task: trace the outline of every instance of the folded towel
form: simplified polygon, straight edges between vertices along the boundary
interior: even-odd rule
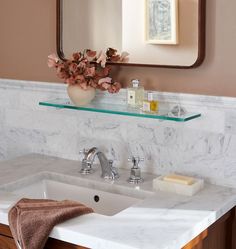
[[[84,214],[92,213],[94,211],[90,208],[89,208],[78,202],[66,200],[62,201],[58,201],[42,199],[26,199],[24,198],[15,204],[10,210],[8,214],[9,224],[13,237],[16,243],[22,249],[43,249],[45,245],[49,235],[52,230],[54,226],[67,220]]]

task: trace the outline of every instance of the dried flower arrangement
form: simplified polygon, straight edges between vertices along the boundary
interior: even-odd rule
[[[80,86],[84,91],[91,87],[97,89],[111,93],[117,93],[120,89],[122,85],[118,82],[114,82],[110,76],[111,66],[106,65],[107,62],[127,62],[129,53],[123,52],[120,56],[114,48],[108,48],[106,52],[102,51],[98,53],[89,49],[87,49],[82,52],[77,52],[72,55],[72,59],[66,60],[61,60],[54,54],[48,55],[48,66],[51,68],[55,68],[57,76],[64,81],[67,85],[76,85]]]

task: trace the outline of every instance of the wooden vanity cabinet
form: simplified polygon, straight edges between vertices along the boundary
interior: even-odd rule
[[[89,249],[81,246],[80,246],[69,243],[62,241],[50,238],[49,238],[44,249]]]
[[[207,229],[191,241],[185,246],[181,249],[236,249],[236,208],[234,208],[226,214],[220,219]]]
[[[236,249],[236,208],[234,208],[225,215],[206,230],[204,231],[185,246],[181,249]],[[8,226],[0,224],[0,249],[17,249]],[[89,249],[84,247],[83,247],[58,240],[49,238],[46,245],[44,249]]]

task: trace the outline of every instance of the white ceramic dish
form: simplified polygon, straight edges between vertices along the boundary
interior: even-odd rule
[[[178,183],[171,182],[165,181],[163,179],[164,175],[153,180],[153,189],[159,191],[163,191],[170,192],[182,195],[191,196],[192,196],[201,190],[204,186],[204,180],[200,179],[193,179],[195,180],[193,184],[191,185],[185,185]]]

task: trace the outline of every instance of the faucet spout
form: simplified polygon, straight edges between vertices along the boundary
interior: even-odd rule
[[[89,149],[85,157],[85,158],[87,161],[88,162],[91,164],[93,164],[94,160],[95,160],[95,156],[99,153],[99,149],[96,147],[91,147],[93,148]]]
[[[115,175],[113,171],[113,167],[112,166],[107,158],[104,153],[100,152],[97,153],[97,154],[101,167],[101,172],[102,170],[101,176],[102,178],[109,179],[115,179]]]
[[[101,177],[107,179],[115,179],[119,177],[119,176],[116,170],[113,166],[112,164],[113,162],[112,160],[108,160],[104,153],[100,151],[97,147],[92,147],[94,148],[89,149],[86,154],[84,160],[83,158],[82,168],[80,172],[83,174],[87,174],[92,172],[92,166],[94,162],[96,156],[97,156],[101,167]],[[87,169],[88,167],[89,169],[89,170]]]

